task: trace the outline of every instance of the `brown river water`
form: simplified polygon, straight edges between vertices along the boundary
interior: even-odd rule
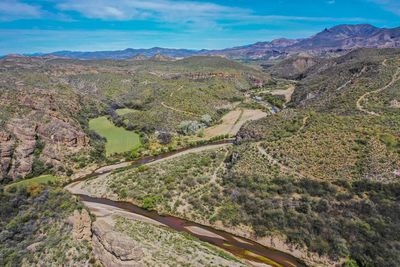
[[[185,232],[197,238],[202,241],[209,243],[231,253],[239,258],[252,262],[261,263],[276,267],[301,267],[306,265],[303,261],[287,253],[267,247],[248,239],[217,229],[180,218],[168,215],[161,215],[156,212],[143,209],[129,202],[119,201],[115,201],[107,199],[93,197],[86,195],[76,194],[82,201],[87,202],[102,204],[112,207],[119,208],[131,213],[136,214],[150,218],[159,222],[170,228],[180,232]],[[130,166],[140,165],[169,157],[178,153],[201,147],[213,145],[232,143],[232,140],[224,141],[202,145],[195,147],[182,149],[172,152],[165,153],[160,155],[143,158],[135,161],[130,162]],[[95,177],[101,174],[110,172],[120,168],[116,167],[103,172],[95,171],[91,174],[75,180],[69,183],[69,184]],[[202,229],[217,235],[215,237],[210,235],[206,236],[190,231],[187,227],[194,227]]]

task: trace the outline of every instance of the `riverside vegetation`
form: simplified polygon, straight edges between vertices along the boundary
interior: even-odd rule
[[[87,182],[87,189],[93,193],[131,201],[143,207],[213,225],[223,224],[225,229],[249,229],[257,240],[270,235],[282,238],[289,244],[330,259],[331,263],[322,260],[326,265],[341,264],[348,266],[396,266],[399,261],[399,208],[400,124],[399,109],[391,103],[400,97],[398,88],[400,82],[395,82],[380,93],[369,97],[362,103],[366,109],[375,111],[376,115],[371,115],[359,110],[356,104],[359,98],[367,92],[382,88],[389,84],[400,64],[400,55],[397,50],[366,50],[354,52],[340,58],[324,61],[321,66],[308,69],[298,84],[288,109],[280,113],[245,125],[238,134],[236,145],[179,157],[146,166],[135,167],[115,172],[108,176]]]

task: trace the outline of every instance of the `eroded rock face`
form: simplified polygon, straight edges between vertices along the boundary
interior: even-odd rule
[[[9,171],[11,167],[11,163],[13,154],[13,149],[15,142],[12,138],[10,134],[8,132],[0,130],[0,180],[1,180],[7,176]]]
[[[126,266],[139,267],[144,266],[141,261],[144,256],[143,250],[141,249],[135,241],[124,235],[120,233],[113,230],[112,226],[108,224],[102,220],[98,220],[93,223],[93,229],[92,227],[93,236],[92,240],[95,254],[97,258],[101,261],[103,265],[109,267]]]
[[[73,147],[85,146],[89,144],[89,140],[84,133],[74,128],[68,123],[56,118],[51,118],[50,122],[46,124],[38,126],[38,134],[45,139],[54,143],[60,144],[64,146]]]
[[[85,240],[90,241],[92,236],[91,227],[91,219],[89,213],[84,209],[80,212],[77,210],[75,210],[73,216],[70,217],[70,221],[73,225],[73,229],[72,233],[74,238],[79,241]]]
[[[32,112],[23,119],[13,119],[6,124],[4,130],[0,130],[0,181],[7,177],[14,179],[23,177],[32,172],[32,167],[34,159],[34,154],[38,139],[43,141],[45,145],[39,159],[47,164],[55,166],[60,166],[65,155],[78,150],[89,145],[89,139],[84,132],[80,130],[79,126],[72,124],[74,123],[64,121],[56,117],[36,112]]]
[[[8,131],[13,135],[16,141],[14,144],[14,149],[12,152],[13,155],[11,163],[12,165],[8,174],[11,178],[16,179],[16,178],[25,176],[32,171],[33,155],[35,149],[37,136],[36,133],[37,125],[33,122],[21,119],[16,119],[12,121],[7,125]]]

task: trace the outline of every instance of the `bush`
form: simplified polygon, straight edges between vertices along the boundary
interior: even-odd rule
[[[157,204],[160,201],[161,197],[159,196],[153,195],[145,197],[142,201],[142,208],[149,210],[154,210],[156,208]]]
[[[206,126],[206,125],[197,121],[182,121],[179,126],[179,129],[182,134],[187,135],[191,135],[195,134],[200,130],[205,128]]]

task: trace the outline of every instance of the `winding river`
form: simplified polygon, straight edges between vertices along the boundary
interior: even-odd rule
[[[149,211],[141,208],[129,202],[119,201],[114,201],[109,199],[93,197],[89,195],[75,192],[71,188],[75,185],[82,182],[87,179],[92,179],[102,175],[124,167],[146,164],[176,156],[180,154],[194,152],[204,148],[233,143],[233,140],[226,140],[215,143],[200,145],[200,146],[182,149],[172,152],[165,153],[157,156],[150,156],[134,161],[121,163],[100,168],[90,174],[72,181],[66,185],[66,189],[70,191],[81,199],[85,203],[93,203],[105,205],[112,208],[118,208],[130,213],[143,216],[149,218],[177,231],[188,233],[202,241],[212,244],[229,252],[238,257],[253,263],[266,264],[267,266],[282,267],[298,267],[306,266],[304,262],[291,255],[284,252],[267,247],[248,239],[217,229],[180,218],[168,215],[161,215],[154,211]],[[200,231],[191,231],[193,228],[202,230]],[[203,231],[212,234],[203,235]]]

